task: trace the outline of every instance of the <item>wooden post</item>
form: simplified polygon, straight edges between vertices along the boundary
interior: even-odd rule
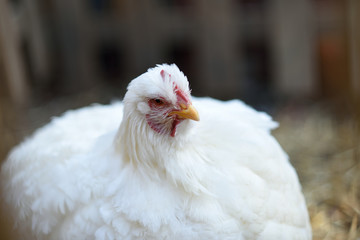
[[[360,15],[360,1],[356,0],[348,0],[348,6],[349,28],[349,39],[350,43],[349,46],[350,54],[349,52],[350,58],[350,73],[352,88],[353,93],[355,97],[359,98],[360,92]]]
[[[13,17],[12,19],[10,6],[8,5],[9,1],[0,0],[0,58],[2,58],[3,68],[4,70],[5,82],[2,87],[6,87],[8,89],[10,97],[17,105],[26,105],[28,98],[28,88],[26,82],[23,63],[20,54],[20,41],[18,33],[19,29]]]
[[[348,9],[349,43],[350,69],[351,87],[351,91],[353,103],[355,119],[355,132],[354,130],[355,138],[355,143],[354,157],[358,164],[358,168],[360,171],[360,30],[360,1],[356,0],[348,0],[347,5]]]
[[[275,91],[282,95],[289,95],[295,97],[302,97],[312,95],[315,89],[315,71],[316,67],[314,55],[314,25],[311,1],[307,0],[298,1],[276,0],[271,0],[269,7],[269,18],[272,22],[269,26],[274,59],[274,85]]]

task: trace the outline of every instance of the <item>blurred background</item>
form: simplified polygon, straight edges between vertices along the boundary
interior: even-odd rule
[[[360,0],[304,0],[300,1],[272,0],[96,0],[67,1],[63,0],[0,0],[0,160],[4,159],[11,148],[36,129],[64,111],[84,106],[96,102],[106,104],[115,99],[121,99],[129,81],[159,63],[176,63],[189,79],[194,95],[225,99],[239,98],[257,109],[270,113],[281,124],[274,134],[287,152],[298,172],[310,212],[314,235],[314,239],[360,239],[360,193],[359,139],[360,85]],[[15,239],[8,215],[3,211],[0,224],[0,239]]]

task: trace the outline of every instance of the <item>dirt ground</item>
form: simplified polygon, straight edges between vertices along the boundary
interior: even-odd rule
[[[296,169],[300,178],[310,214],[314,240],[356,240],[360,239],[360,165],[359,152],[360,148],[359,133],[359,122],[350,116],[340,118],[321,110],[321,107],[301,108],[294,109],[281,109],[274,117],[281,125],[273,133],[290,157],[292,163]],[[50,103],[42,107],[21,111],[16,110],[8,103],[0,105],[0,159],[4,159],[9,149],[34,130],[49,121],[50,116],[57,115],[70,107],[77,107],[88,103],[87,101],[77,102],[76,106],[69,100],[61,100],[56,103]],[[8,215],[0,211],[0,239],[13,239],[17,238],[11,233],[12,226],[8,221]]]

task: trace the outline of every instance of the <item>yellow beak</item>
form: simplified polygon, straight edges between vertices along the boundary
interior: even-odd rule
[[[173,115],[177,115],[180,118],[185,119],[189,119],[197,121],[199,121],[199,115],[197,111],[193,106],[194,105],[184,106],[186,105],[181,105],[181,110],[169,112],[169,116]]]

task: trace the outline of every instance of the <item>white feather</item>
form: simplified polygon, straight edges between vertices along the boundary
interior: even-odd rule
[[[131,82],[123,103],[114,103],[107,106],[95,105],[66,113],[39,130],[12,151],[2,169],[2,180],[6,201],[14,211],[18,225],[27,235],[37,239],[231,239],[311,239],[311,232],[307,210],[296,173],[283,150],[270,134],[270,130],[278,125],[267,115],[257,112],[238,100],[223,102],[209,98],[193,98],[192,103],[198,109],[201,120],[197,122],[187,120],[180,123],[175,137],[153,131],[148,125],[144,117],[149,108],[144,102],[147,98],[161,94],[175,104],[176,98],[173,93],[173,82],[189,95],[188,81],[175,65],[159,65]],[[171,75],[171,79],[162,80],[159,75],[163,68]]]

